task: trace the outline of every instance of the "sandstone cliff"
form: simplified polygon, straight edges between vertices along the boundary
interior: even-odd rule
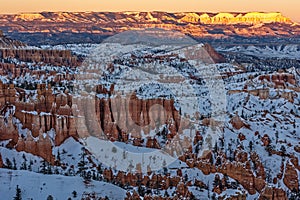
[[[190,12],[180,12],[176,13],[160,12],[87,12],[83,13],[61,12],[44,12],[42,13],[27,13],[12,15],[0,15],[1,22],[0,27],[6,30],[16,38],[23,41],[27,41],[31,44],[37,43],[44,44],[58,40],[64,43],[68,40],[79,43],[83,41],[90,42],[102,41],[103,37],[113,35],[128,30],[132,30],[144,28],[160,28],[179,31],[197,38],[228,38],[238,36],[252,37],[267,36],[288,37],[300,36],[300,26],[281,14],[282,13],[262,13],[258,12],[242,13],[212,13]],[[24,34],[35,34],[35,38],[30,37],[24,37]],[[28,24],[34,24],[34,26],[28,26]],[[36,42],[36,38],[40,38]]]
[[[8,48],[10,49],[5,48],[7,49],[1,49],[0,52],[0,58],[5,59],[10,59],[15,58],[20,60],[20,61],[36,63],[42,63],[56,65],[63,66],[61,65],[68,66],[74,66],[72,67],[78,66],[79,62],[77,57],[71,54],[71,51],[67,50],[50,50],[28,49],[14,49]]]

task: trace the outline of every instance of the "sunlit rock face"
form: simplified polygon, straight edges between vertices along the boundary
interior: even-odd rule
[[[239,24],[237,23],[246,24],[270,23],[274,22],[287,23],[291,23],[291,21],[289,18],[285,17],[280,13],[265,13],[255,12],[252,12],[248,13],[226,13],[210,14],[204,13],[200,14],[196,13],[186,13],[184,17],[183,17],[178,21],[185,22],[194,23],[215,24]]]
[[[99,13],[90,13],[86,12],[84,13],[62,12],[48,13],[42,12],[44,13],[26,13],[18,14],[13,16],[3,15],[9,18],[13,21],[37,21],[47,22],[52,16],[52,20],[61,22],[72,21],[72,22],[89,21],[95,20],[92,18],[87,18],[92,15],[103,20],[105,19],[109,20],[116,19],[113,21],[120,22],[130,22],[138,20],[156,23],[160,23],[166,20],[171,20],[175,22],[202,23],[209,24],[223,24],[246,23],[251,23],[255,24],[260,23],[270,23],[274,22],[287,23],[291,23],[292,21],[278,12],[265,13],[261,12],[237,13],[228,13],[224,12],[216,13],[206,13],[192,12],[174,13],[173,17],[170,13],[162,12],[129,12],[111,13],[107,12]],[[85,19],[80,19],[81,16]]]
[[[300,35],[300,27],[297,23],[293,23],[289,18],[277,12],[271,13],[254,12],[244,13],[224,13],[182,12],[173,13],[152,11],[154,12],[55,12],[27,13],[12,15],[0,15],[0,29],[4,29],[6,33],[12,33],[15,38],[25,41],[29,40],[29,43],[34,43],[34,39],[25,37],[20,33],[38,33],[41,40],[49,40],[56,35],[51,34],[67,34],[66,39],[70,40],[70,34],[91,34],[95,36],[90,38],[89,42],[99,41],[100,37],[114,35],[125,31],[149,28],[160,28],[179,31],[179,32],[197,37],[209,37],[218,38],[238,36],[254,37],[261,36],[279,36],[279,37]],[[76,37],[74,42],[82,42],[83,38]]]

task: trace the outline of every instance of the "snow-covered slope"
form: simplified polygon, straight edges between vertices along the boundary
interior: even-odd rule
[[[15,198],[17,185],[21,189],[21,193],[22,199],[47,199],[50,195],[56,200],[61,200],[70,198],[73,199],[81,199],[88,196],[84,195],[90,193],[95,193],[98,198],[102,197],[103,198],[107,197],[115,200],[124,199],[126,195],[126,191],[112,184],[104,182],[93,181],[86,183],[79,177],[68,177],[60,175],[45,175],[27,171],[21,170],[14,170],[0,169],[0,191],[1,199],[13,199],[14,196]],[[74,198],[73,191],[77,192]]]
[[[218,51],[223,52],[230,52],[246,54],[247,55],[251,55],[259,57],[272,58],[282,58],[299,59],[300,57],[300,46],[296,44],[290,44],[286,45],[268,45],[262,46],[264,45],[250,46],[242,46],[226,47],[221,47],[217,48]]]

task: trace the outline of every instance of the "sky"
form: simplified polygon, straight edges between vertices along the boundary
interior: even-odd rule
[[[215,12],[246,12],[250,11],[281,12],[288,17],[295,21],[300,22],[300,0],[7,0],[0,0],[0,13],[6,14],[26,12],[57,11],[132,11],[167,11],[171,12],[182,11]]]

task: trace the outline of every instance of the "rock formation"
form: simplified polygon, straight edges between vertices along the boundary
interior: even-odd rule
[[[32,43],[35,41],[30,37],[26,38],[19,33],[35,33],[35,37],[39,37],[42,40],[41,43],[46,43],[50,41],[52,37],[57,37],[52,33],[61,34],[59,40],[64,43],[67,39],[71,40],[70,36],[76,35],[78,37],[71,39],[78,42],[83,40],[87,42],[96,42],[92,40],[101,41],[101,36],[107,36],[119,33],[125,30],[130,30],[142,28],[162,28],[170,30],[176,30],[195,37],[202,37],[225,38],[236,36],[256,37],[257,36],[277,36],[279,37],[300,35],[300,29],[298,24],[294,23],[288,18],[279,13],[262,13],[258,12],[242,13],[215,13],[183,12],[174,13],[162,12],[80,12],[73,13],[69,12],[44,12],[40,13],[27,13],[12,15],[0,15],[1,22],[0,27],[13,35]],[[84,34],[89,34],[92,38],[84,38]],[[34,23],[34,26],[27,25]]]
[[[59,145],[66,139],[72,136],[76,138],[77,136],[75,120],[72,116],[71,102],[67,95],[53,94],[50,84],[46,88],[44,84],[37,86],[38,101],[28,102],[24,102],[16,95],[20,95],[12,84],[6,84],[0,83],[0,106],[3,114],[9,113],[8,117],[0,117],[0,141],[7,140],[11,140],[6,147],[15,148],[19,151],[25,151],[40,156],[49,161],[52,161],[52,141],[55,145]],[[22,125],[22,130],[28,129],[27,134],[21,137],[19,136],[21,129],[16,127],[16,126],[13,122],[13,117],[19,120]],[[53,130],[56,134],[56,138],[44,137],[43,134]],[[38,139],[37,142],[34,138]]]
[[[284,190],[276,188],[266,187],[262,192],[260,195],[259,200],[269,199],[280,200],[288,200],[286,193]]]
[[[294,190],[297,191],[299,190],[299,186],[298,175],[297,171],[294,166],[290,165],[292,164],[287,164],[286,167],[284,174],[284,178],[283,180],[286,186],[292,191]]]
[[[10,49],[1,49],[0,52],[0,58],[4,59],[13,58],[18,58],[20,61],[38,63],[42,63],[56,65],[63,66],[61,65],[68,66],[72,66],[74,67],[79,65],[79,63],[77,57],[72,55],[70,50],[50,50],[28,49],[14,49],[8,48]]]

